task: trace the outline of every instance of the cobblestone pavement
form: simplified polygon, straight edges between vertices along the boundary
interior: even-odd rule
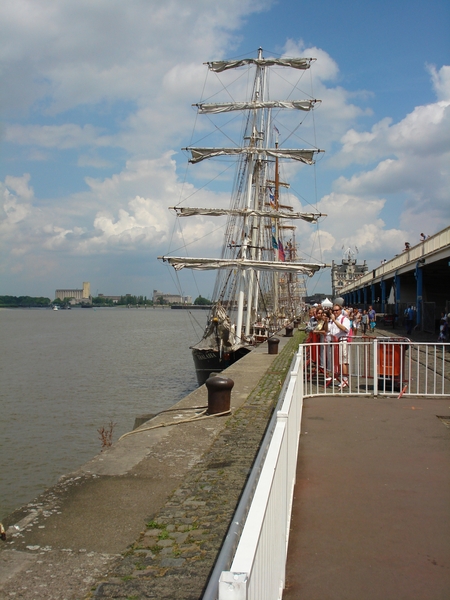
[[[100,583],[90,598],[115,599],[147,598],[192,600],[200,598],[234,513],[236,506],[253,463],[293,356],[302,334],[297,334],[288,343],[242,406],[230,419],[214,445],[203,457],[168,500],[163,508],[148,521],[146,530],[124,555],[113,564],[106,580]]]

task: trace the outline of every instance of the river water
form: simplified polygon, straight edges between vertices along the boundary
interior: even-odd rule
[[[133,428],[135,416],[145,413],[155,413],[172,405],[197,387],[189,345],[197,339],[185,310],[118,308],[55,310],[42,309],[0,309],[0,423],[0,519],[27,502],[57,481],[59,477],[79,467],[101,450],[98,428],[114,423],[113,441]],[[199,322],[204,320],[203,311],[198,316]]]

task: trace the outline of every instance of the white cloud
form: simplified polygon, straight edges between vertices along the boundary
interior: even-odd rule
[[[112,167],[112,163],[109,161],[101,158],[91,153],[92,154],[79,155],[77,162],[77,166],[81,167],[85,167],[104,168]]]
[[[307,47],[303,41],[301,40],[297,42],[294,40],[290,39],[285,42],[283,56],[287,57],[298,56],[302,56],[317,59],[317,62],[313,63],[316,76],[322,81],[335,81],[339,75],[339,68],[336,62],[331,58],[329,54],[322,49],[317,47]]]
[[[100,137],[100,129],[90,125],[86,125],[82,127],[74,124],[67,123],[59,126],[43,126],[33,125],[29,126],[13,125],[6,127],[5,134],[5,141],[11,142],[22,145],[34,145],[45,148],[52,148],[65,149],[76,148],[84,146],[105,146],[111,143],[110,138]]]
[[[22,273],[23,277],[55,271],[63,258],[129,255],[131,261],[141,255],[152,257],[169,249],[197,242],[208,254],[219,248],[221,221],[204,218],[183,220],[183,237],[174,226],[174,218],[166,208],[189,196],[189,205],[209,206],[227,198],[219,192],[208,192],[200,187],[212,176],[216,182],[233,179],[222,163],[205,162],[195,168],[195,174],[177,168],[179,146],[188,144],[195,116],[190,104],[198,100],[205,78],[204,60],[232,55],[238,39],[235,35],[248,15],[267,8],[273,1],[227,0],[226,4],[209,0],[136,0],[127,3],[122,0],[7,0],[0,4],[1,67],[0,108],[3,114],[15,116],[2,127],[2,140],[34,161],[49,162],[70,152],[71,162],[79,168],[109,168],[109,177],[84,178],[88,190],[46,196],[39,191],[38,177],[8,175],[0,185],[3,208],[0,224],[3,247],[3,271]],[[320,224],[320,244],[305,224],[299,225],[303,240],[307,240],[317,259],[339,258],[342,245],[359,247],[360,256],[374,261],[395,254],[413,231],[435,232],[449,222],[448,190],[450,186],[450,66],[428,67],[437,102],[417,107],[396,123],[386,112],[373,126],[362,128],[361,121],[372,114],[366,106],[370,91],[345,89],[337,62],[324,49],[289,39],[281,50],[286,55],[309,55],[319,59],[313,66],[314,96],[324,101],[315,114],[318,145],[328,150],[319,166],[328,177],[338,167],[340,176],[327,186],[317,208],[330,216]],[[271,75],[270,83],[280,98],[288,97],[295,83],[295,97],[304,97],[310,75],[285,71]],[[315,145],[311,115],[300,116],[306,122],[290,140],[294,145]],[[247,79],[230,72],[223,76],[234,84],[234,98],[246,97]],[[307,169],[296,165],[282,173],[289,182],[299,174],[303,182]],[[214,95],[219,89],[214,75],[206,79],[205,96]],[[276,123],[285,138],[290,120],[299,118],[291,113],[284,124],[277,114]],[[114,163],[112,149],[118,149],[124,163]],[[209,144],[203,138],[207,130],[200,129],[199,142]],[[11,160],[11,173],[21,173]],[[389,212],[395,213],[395,222],[388,221]]]
[[[302,245],[313,249],[313,259],[319,258],[330,265],[332,260],[339,262],[344,251],[349,247],[358,252],[357,260],[366,260],[371,268],[377,265],[382,258],[389,258],[399,253],[403,248],[403,241],[409,238],[406,230],[397,227],[388,228],[380,215],[386,203],[386,199],[378,198],[367,199],[362,200],[361,196],[333,192],[322,198],[318,205],[318,209],[328,217],[321,222],[317,232],[308,233],[304,225],[300,228],[306,242]]]
[[[178,181],[174,162],[169,153],[159,159],[151,160],[130,161],[123,172],[103,181],[88,179],[92,194],[97,204],[106,207],[98,211],[93,222],[93,230],[91,235],[79,241],[75,247],[77,252],[108,251],[122,250],[126,247],[134,250],[155,249],[164,245],[169,246],[171,232],[173,236],[172,245],[189,245],[207,236],[217,225],[206,218],[201,218],[185,225],[182,238],[179,231],[173,231],[175,218],[167,208],[178,204],[183,188],[186,195],[195,195],[199,205],[205,202],[205,192],[194,188],[191,184],[182,184]],[[208,205],[220,205],[220,196],[208,192]],[[222,240],[216,236],[208,241],[210,248],[217,248]],[[142,195],[131,196],[136,189],[140,190]]]
[[[265,9],[273,1],[227,0],[226,4],[201,0],[191,3],[184,0],[137,0],[125,3],[120,0],[79,0],[75,3],[70,0],[18,0],[0,3],[0,62],[2,66],[2,82],[0,86],[0,112],[17,116],[28,113],[50,121],[69,111],[81,111],[86,124],[81,126],[69,118],[62,124],[8,124],[5,133],[5,140],[14,144],[36,146],[28,158],[45,159],[45,155],[36,149],[83,149],[84,157],[77,162],[81,166],[107,167],[108,159],[98,155],[95,161],[86,161],[86,148],[120,147],[130,154],[155,158],[186,140],[192,128],[193,114],[190,103],[196,99],[205,77],[204,60],[210,57],[221,58],[225,47],[232,45],[234,33],[248,15]],[[107,130],[90,125],[98,117],[109,117]]]
[[[417,107],[401,121],[394,125],[391,118],[386,118],[375,124],[369,132],[358,132],[352,128],[342,138],[342,151],[334,157],[333,162],[336,166],[345,166],[350,163],[367,164],[389,155],[406,156],[417,155],[421,156],[440,155],[450,148],[450,100],[443,100],[433,104]]]
[[[2,210],[0,214],[0,239],[3,246],[3,252],[6,253],[8,249],[12,250],[25,239],[28,227],[28,223],[30,218],[33,213],[33,205],[34,193],[32,188],[29,184],[30,178],[29,174],[25,174],[21,177],[17,177],[7,176],[4,183],[0,182],[0,191],[2,198]]]
[[[386,197],[385,213],[394,208],[399,215],[398,221],[406,237],[415,236],[416,232],[425,229],[431,234],[446,226],[450,218],[450,208],[448,198],[450,186],[450,88],[448,84],[450,69],[443,66],[439,72],[432,70],[433,84],[440,99],[434,103],[417,107],[396,124],[386,117],[374,125],[370,131],[358,131],[351,129],[342,137],[342,149],[330,161],[334,167],[344,167],[360,165],[360,170],[349,176],[341,176],[334,182],[334,190],[340,194],[358,197],[366,210],[367,201],[381,196]]]
[[[302,41],[296,42],[289,40],[285,46],[285,56],[305,56],[318,59],[313,64],[311,68],[314,75],[314,96],[323,102],[316,108],[319,112],[316,122],[318,140],[329,147],[333,142],[338,140],[360,116],[371,114],[369,109],[364,110],[352,102],[357,98],[365,98],[369,95],[364,89],[356,92],[347,90],[341,86],[333,84],[339,80],[340,75],[338,66],[334,59],[324,50],[313,46],[307,47]],[[294,81],[294,76],[291,75],[290,80]],[[297,85],[301,89],[303,84]]]
[[[5,180],[5,185],[11,190],[17,194],[17,196],[25,200],[31,200],[34,195],[33,187],[29,186],[30,176],[27,172],[23,177],[19,177],[7,176]],[[6,188],[4,191],[5,197],[10,194]]]
[[[250,12],[264,9],[270,2],[257,3],[252,0],[229,0],[225,3],[197,0],[193,3],[182,0],[137,0],[125,3],[121,0],[57,0],[14,0],[0,3],[0,33],[2,41],[0,59],[6,66],[7,88],[0,97],[0,105],[5,109],[27,108],[38,99],[46,100],[48,111],[55,114],[80,105],[108,101],[145,99],[157,93],[161,79],[174,66],[175,58],[186,55],[186,47],[199,65],[211,52],[220,53],[225,44],[231,41],[233,33]]]
[[[17,199],[10,194],[8,194],[4,201],[3,208],[6,215],[6,218],[4,222],[5,226],[4,229],[9,225],[16,225],[27,217],[30,211],[29,209],[29,205],[19,203]]]
[[[0,213],[0,254],[3,258],[0,262],[0,272],[4,274],[10,272],[14,274],[21,273],[23,269],[24,258],[32,249],[34,240],[29,238],[29,230],[33,217],[33,205],[34,193],[32,188],[29,184],[30,178],[29,173],[19,177],[6,176],[5,183],[0,182],[0,194],[2,198],[2,209]]]
[[[53,207],[38,207],[27,174],[20,178],[7,177],[2,189],[4,214],[0,226],[4,248],[4,256],[10,255],[13,263],[35,248],[40,252],[57,252],[66,256],[86,256],[99,253],[146,252],[156,256],[157,248],[168,249],[171,242],[173,247],[193,244],[207,238],[209,251],[217,251],[222,238],[212,233],[221,224],[203,217],[186,224],[182,233],[174,229],[175,217],[167,208],[179,202],[182,186],[177,178],[174,162],[169,153],[158,159],[150,160],[130,161],[122,172],[103,180],[87,179],[91,191],[75,195],[70,200],[72,204],[78,206],[78,211],[57,210]],[[196,195],[199,203],[205,203],[205,193],[186,183],[183,188],[190,194]],[[220,195],[208,194],[208,203],[220,204]]]
[[[435,66],[430,66],[428,67],[432,80],[434,90],[436,94],[438,100],[450,100],[450,66],[444,64],[438,72]]]

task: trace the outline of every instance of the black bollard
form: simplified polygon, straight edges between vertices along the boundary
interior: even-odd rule
[[[234,381],[232,379],[216,376],[207,379],[205,383],[208,390],[208,409],[207,414],[211,415],[226,412],[230,410],[231,396],[231,391],[234,385]]]
[[[280,340],[276,337],[272,337],[268,339],[268,354],[274,354],[272,355],[278,354],[278,345]]]
[[[285,327],[285,337],[293,337],[293,325],[290,325]]]

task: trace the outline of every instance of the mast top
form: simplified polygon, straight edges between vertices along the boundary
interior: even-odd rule
[[[214,72],[220,73],[226,70],[252,64],[262,67],[271,66],[278,66],[289,67],[301,70],[305,70],[310,68],[312,62],[316,60],[315,58],[304,58],[300,57],[294,58],[262,58],[262,55],[258,54],[258,58],[249,58],[233,60],[211,61],[204,63],[208,65],[209,69]]]

